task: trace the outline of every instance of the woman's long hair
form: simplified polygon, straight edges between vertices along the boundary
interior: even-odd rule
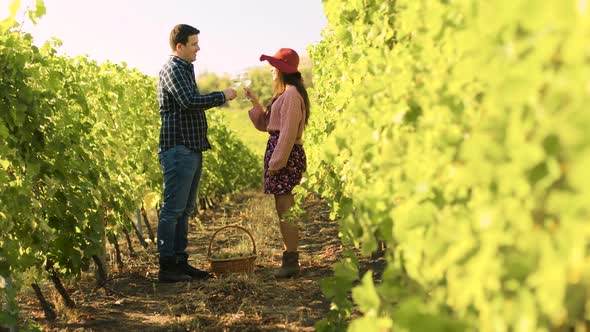
[[[310,114],[310,103],[307,91],[306,90],[301,73],[300,72],[290,73],[283,73],[277,70],[278,76],[277,74],[278,79],[274,83],[273,91],[273,95],[270,101],[266,107],[266,111],[269,112],[273,103],[285,90],[287,85],[293,85],[297,90],[303,98],[305,106],[306,114],[305,121],[305,125],[307,125]]]

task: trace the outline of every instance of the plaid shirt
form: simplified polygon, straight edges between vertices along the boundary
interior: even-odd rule
[[[176,56],[171,55],[159,73],[158,93],[159,109],[162,124],[160,129],[159,146],[159,151],[164,151],[169,148],[179,145],[183,145],[195,151],[204,151],[212,148],[207,138],[207,120],[204,111],[211,108],[225,103],[225,97],[223,92],[215,92],[204,95],[200,95],[195,79],[194,65]]]

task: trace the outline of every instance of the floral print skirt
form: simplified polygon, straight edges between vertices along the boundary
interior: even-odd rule
[[[278,195],[290,193],[296,185],[300,184],[303,174],[306,170],[306,156],[302,145],[295,144],[293,147],[288,159],[287,166],[279,170],[278,174],[271,176],[268,173],[269,163],[278,141],[279,136],[279,132],[271,132],[267,145],[264,160],[264,193]]]

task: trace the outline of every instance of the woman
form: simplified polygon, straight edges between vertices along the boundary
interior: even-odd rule
[[[275,205],[279,219],[280,228],[285,248],[283,255],[281,268],[275,276],[279,278],[288,278],[296,275],[300,272],[298,247],[299,235],[297,224],[292,220],[287,220],[286,215],[290,208],[295,205],[292,189],[301,182],[303,172],[306,170],[306,157],[302,144],[302,135],[308,120],[310,104],[307,92],[304,86],[301,74],[298,70],[299,56],[293,49],[281,48],[274,56],[262,55],[259,61],[268,61],[272,68],[274,94],[265,110],[259,102],[257,98],[249,88],[244,88],[253,106],[249,113],[250,118],[255,127],[260,130],[269,132],[270,136],[267,145],[264,160],[264,192],[275,196]]]

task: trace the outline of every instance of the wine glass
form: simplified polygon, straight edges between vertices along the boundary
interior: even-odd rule
[[[240,75],[241,81],[241,85],[244,87],[248,87],[251,85],[252,81],[249,74],[250,73],[244,72]],[[242,101],[249,101],[250,99],[246,96]]]
[[[238,74],[232,76],[232,80],[231,87],[235,89],[236,90],[241,86],[240,75]]]

